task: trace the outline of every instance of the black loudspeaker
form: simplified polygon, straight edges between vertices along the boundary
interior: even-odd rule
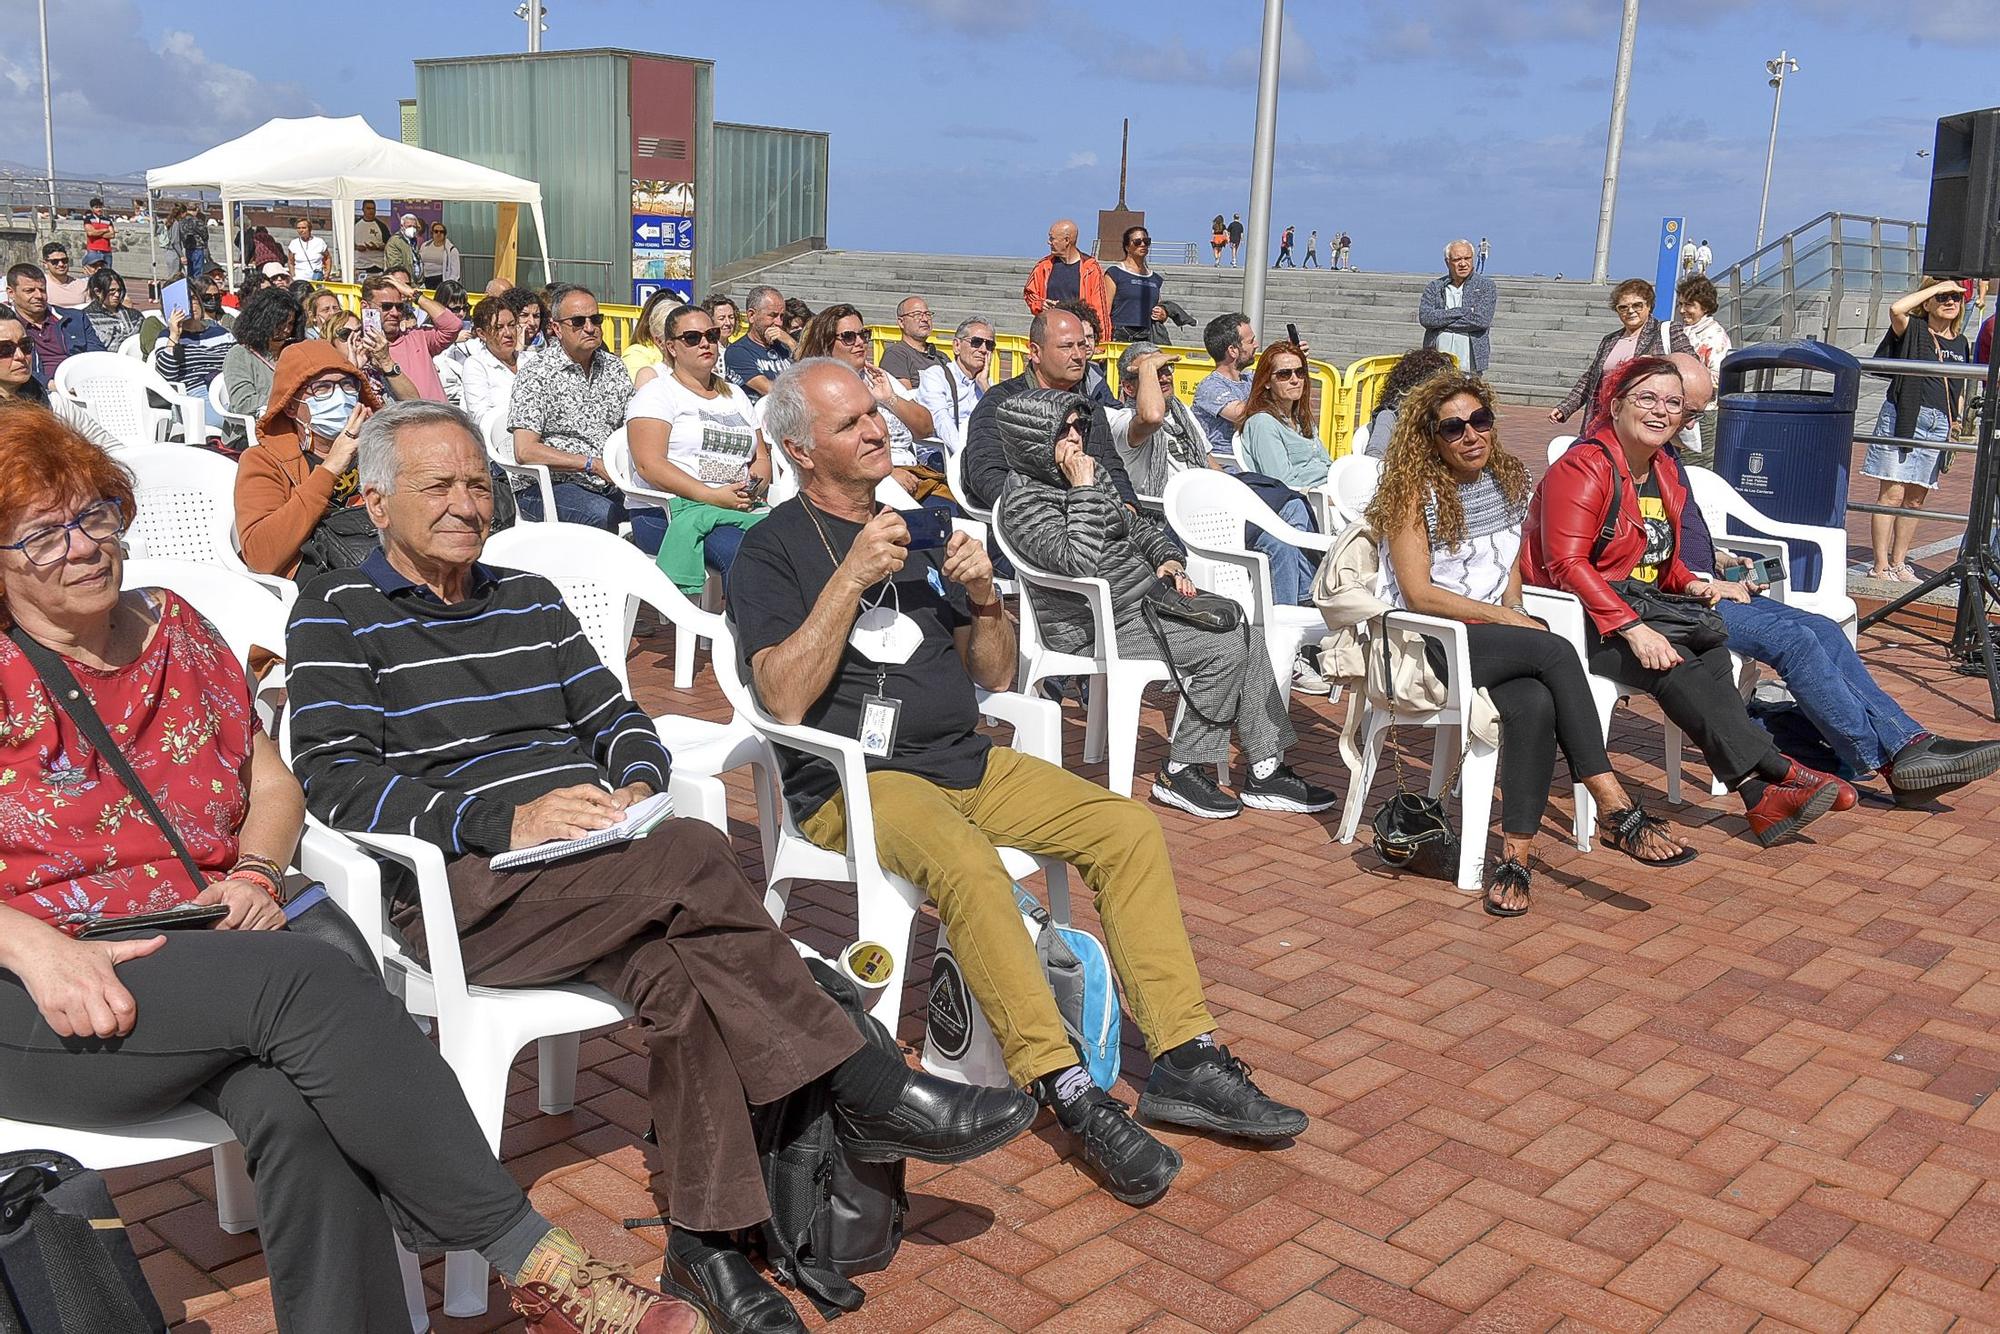
[[[1940,277],[2000,278],[2000,107],[1939,118],[1937,123],[1924,259],[1925,272]]]

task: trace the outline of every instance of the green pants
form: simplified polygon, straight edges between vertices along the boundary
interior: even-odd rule
[[[999,1040],[1010,1075],[1018,1085],[1077,1063],[1034,948],[1023,926],[996,844],[1059,858],[1075,866],[1090,888],[1127,1004],[1152,1056],[1216,1028],[1204,1000],[1160,826],[1148,808],[1041,760],[996,746],[979,787],[950,790],[913,775],[884,771],[869,774],[878,857],[883,867],[919,885],[938,908],[967,983]],[[838,794],[802,823],[802,832],[821,847],[846,850],[845,799]]]
[[[667,504],[668,525],[656,557],[656,563],[684,594],[699,599],[706,583],[705,541],[710,532],[719,527],[751,528],[768,514],[770,510],[738,511],[676,495]]]

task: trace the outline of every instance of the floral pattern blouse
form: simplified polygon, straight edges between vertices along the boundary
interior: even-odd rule
[[[167,840],[43,687],[38,675],[10,637],[0,636],[0,902],[72,931],[94,916],[123,916],[173,907],[199,894]],[[100,672],[71,660],[68,666],[208,878],[219,879],[236,862],[239,830],[248,806],[248,761],[258,728],[246,679],[226,641],[191,607],[169,591],[146,593],[160,621],[136,661],[115,672]]]

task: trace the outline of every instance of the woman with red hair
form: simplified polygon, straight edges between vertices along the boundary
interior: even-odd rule
[[[1672,618],[1695,609],[1748,593],[1741,586],[1695,574],[1682,562],[1678,537],[1683,509],[1690,501],[1676,468],[1653,466],[1661,450],[1679,431],[1685,402],[1679,369],[1665,357],[1636,357],[1621,364],[1605,379],[1593,418],[1598,425],[1552,464],[1530,501],[1522,560],[1523,581],[1568,592],[1580,599],[1591,626],[1588,663],[1592,672],[1655,696],[1667,717],[1699,744],[1713,772],[1742,798],[1752,833],[1768,847],[1835,809],[1848,809],[1857,798],[1853,787],[1785,758],[1765,731],[1750,719],[1737,689],[1720,617],[1676,628]],[[1635,602],[1653,612],[1654,625],[1642,617]]]

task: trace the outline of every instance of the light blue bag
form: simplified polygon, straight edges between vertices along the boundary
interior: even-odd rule
[[[1120,1069],[1121,1008],[1110,963],[1102,942],[1082,928],[1055,924],[1046,908],[1018,884],[1013,887],[1018,907],[1034,930],[1037,952],[1053,992],[1067,1034],[1096,1086],[1108,1091],[1115,1085]]]

